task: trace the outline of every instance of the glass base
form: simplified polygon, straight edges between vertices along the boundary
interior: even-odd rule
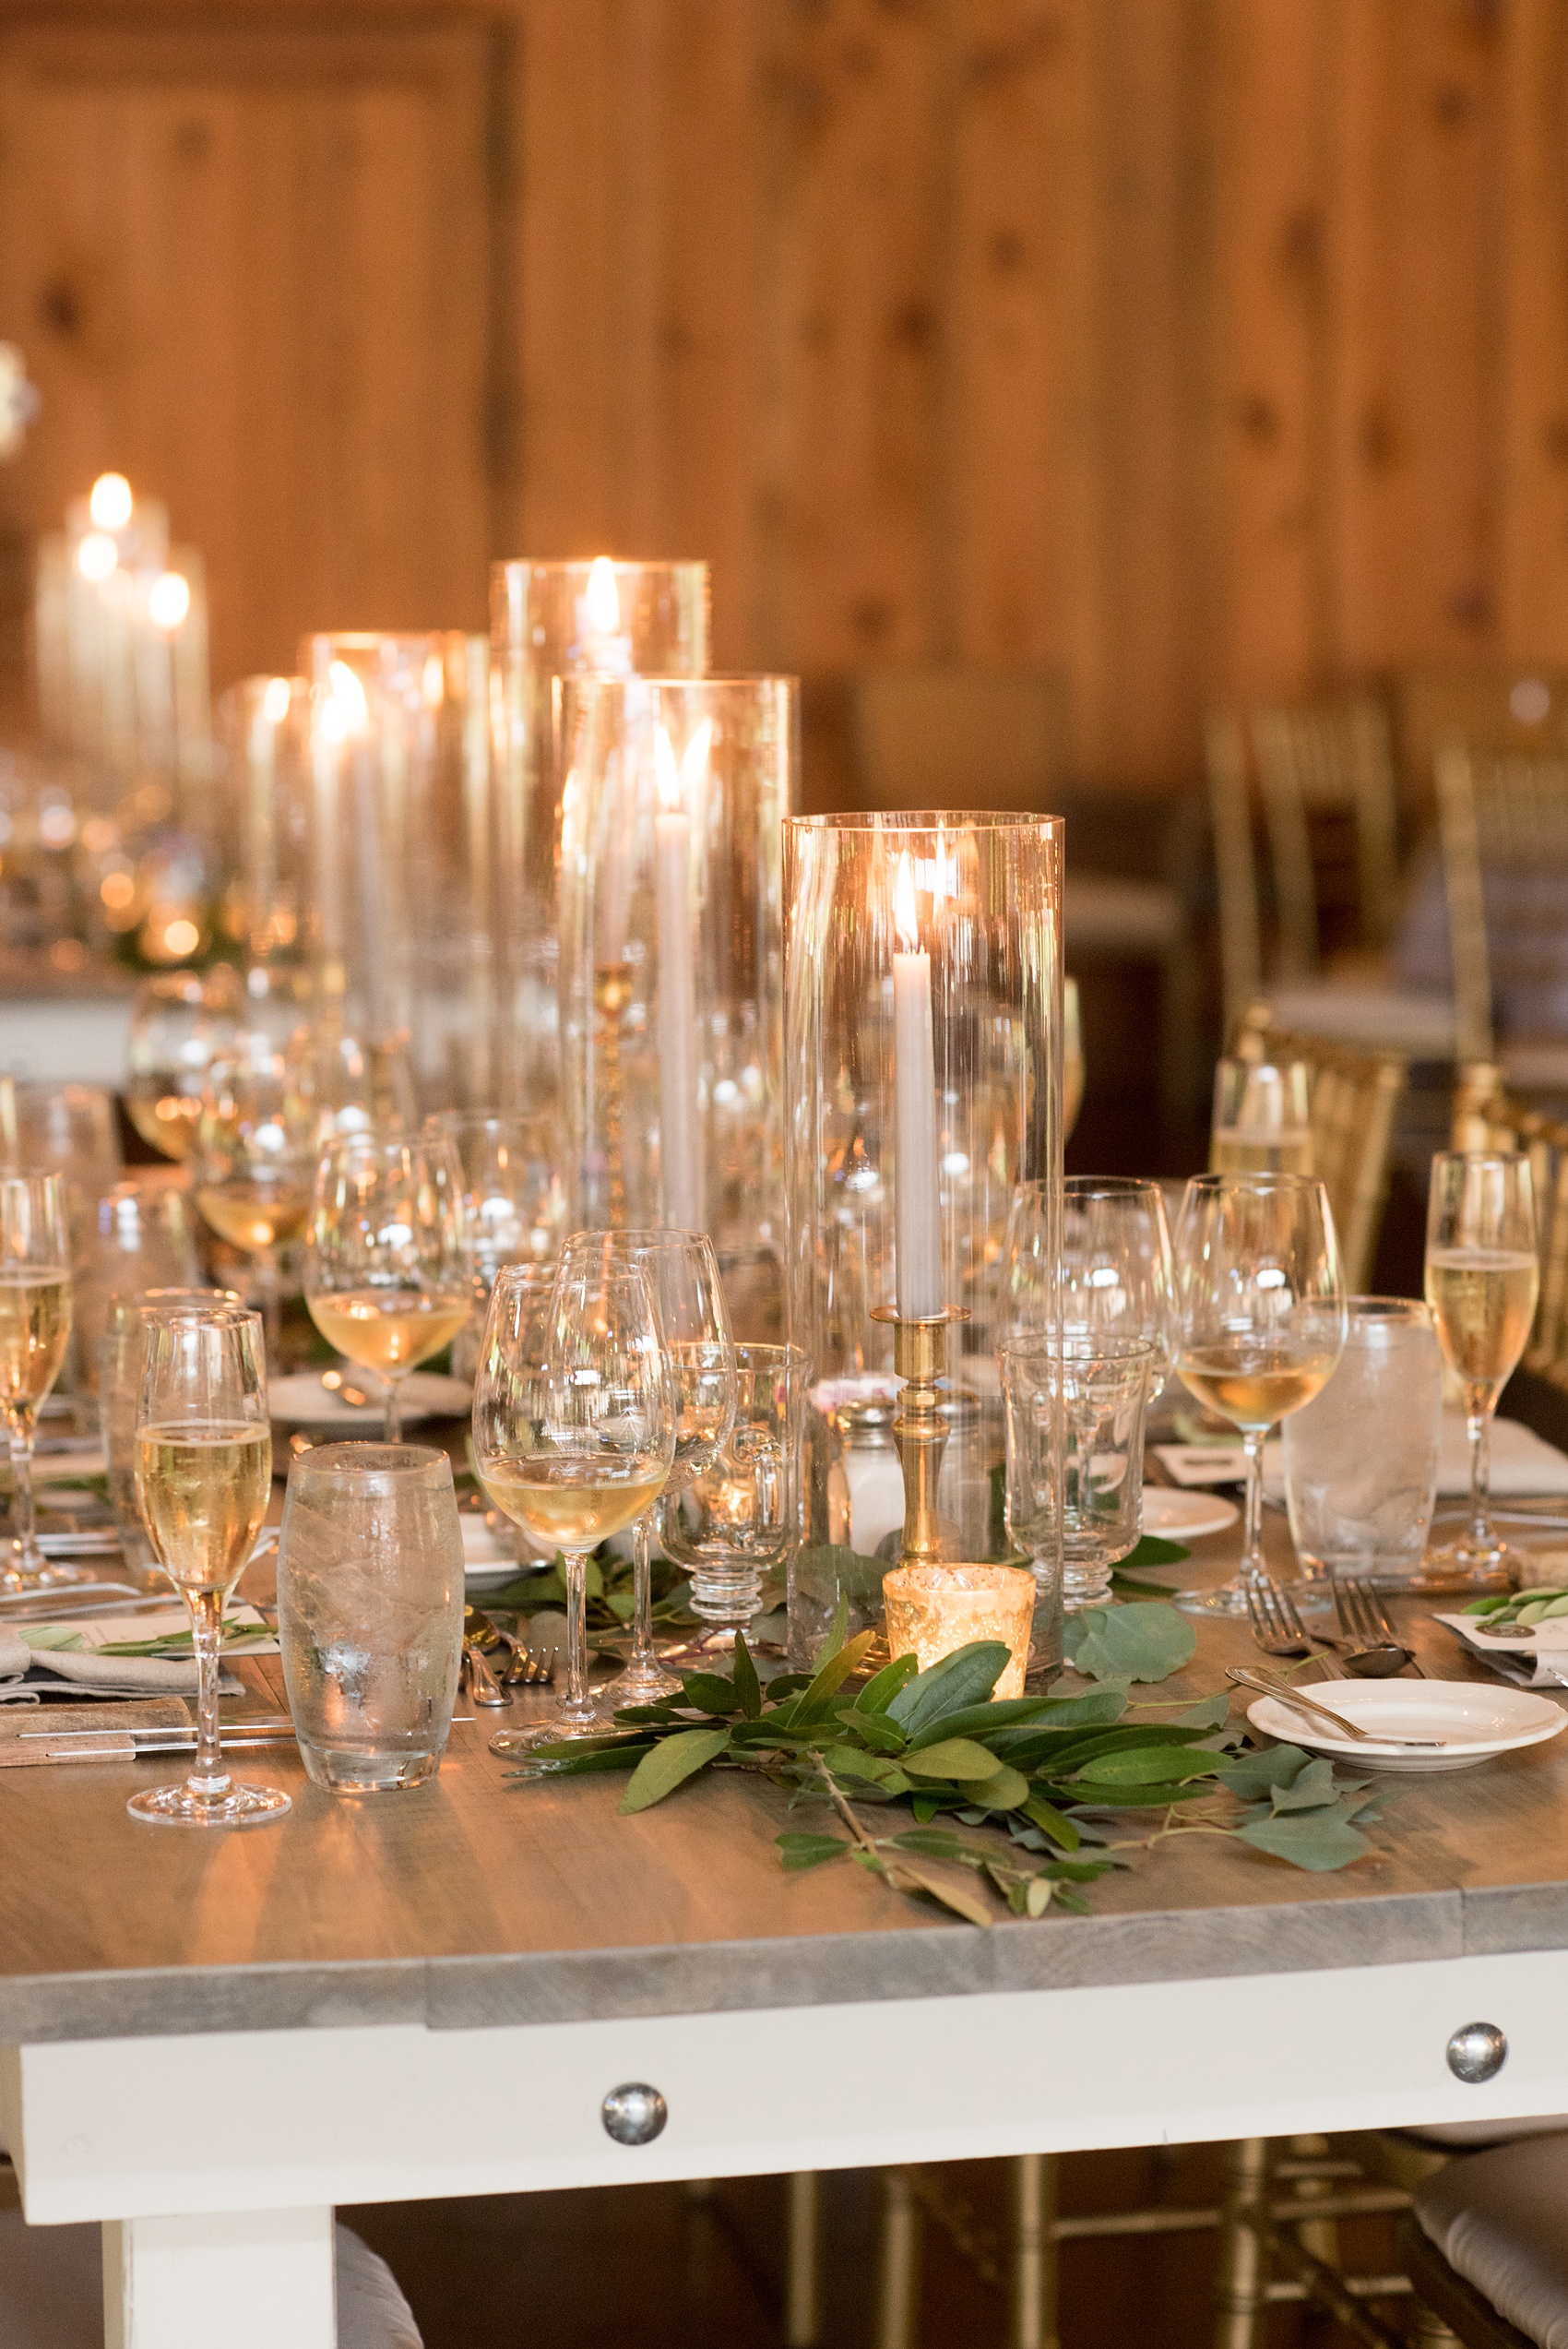
[[[1515,1586],[1523,1555],[1496,1535],[1479,1544],[1466,1533],[1451,1543],[1428,1550],[1418,1573],[1404,1580],[1398,1587],[1415,1592],[1508,1592]]]
[[[1240,1579],[1215,1588],[1178,1592],[1170,1602],[1183,1611],[1197,1614],[1245,1618],[1248,1613],[1247,1585]]]
[[[630,1663],[595,1696],[598,1711],[608,1717],[620,1708],[654,1702],[666,1696],[679,1694],[683,1684],[677,1675],[665,1668],[661,1660],[656,1659],[645,1664]]]
[[[585,1719],[567,1719],[559,1713],[524,1726],[505,1728],[496,1732],[488,1742],[488,1751],[501,1758],[525,1759],[540,1745],[605,1735],[608,1723],[597,1711]]]
[[[281,1790],[232,1781],[225,1794],[208,1798],[194,1792],[188,1782],[142,1791],[127,1802],[127,1812],[132,1818],[152,1825],[201,1828],[241,1828],[278,1821],[291,1810],[291,1797]]]
[[[300,1737],[301,1759],[313,1783],[339,1796],[365,1796],[422,1785],[436,1776],[443,1758],[441,1750],[375,1753],[317,1747]]]

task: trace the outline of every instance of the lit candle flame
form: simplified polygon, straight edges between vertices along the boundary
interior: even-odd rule
[[[148,614],[154,626],[170,633],[184,622],[190,609],[191,594],[189,583],[182,574],[172,570],[163,573],[153,583],[148,592]]]
[[[426,707],[433,710],[440,708],[445,698],[445,674],[443,662],[439,653],[432,652],[427,658],[423,667],[422,683],[422,698]]]
[[[667,729],[660,724],[655,732],[655,767],[658,793],[661,809],[666,813],[678,813],[683,805],[681,771],[677,764]]]
[[[281,723],[288,716],[291,697],[291,686],[289,679],[279,676],[268,680],[264,692],[262,702],[263,714],[267,722],[274,727]]]
[[[329,668],[328,712],[339,738],[367,733],[369,724],[368,703],[363,685],[351,667],[340,661],[333,661]]]
[[[707,772],[714,729],[711,718],[704,718],[694,731],[681,761],[680,777],[680,791],[683,803],[688,805],[697,805]]]
[[[99,477],[89,493],[89,507],[90,518],[97,531],[117,533],[129,522],[133,509],[133,496],[129,483],[123,474],[109,472]]]
[[[917,951],[919,947],[914,876],[909,857],[906,852],[899,856],[895,889],[894,909],[895,924],[901,944],[906,951]]]
[[[114,572],[118,563],[118,552],[113,538],[101,531],[93,531],[84,536],[79,544],[77,556],[77,568],[84,578],[95,584],[103,582]]]
[[[611,558],[601,555],[590,564],[585,600],[587,626],[590,637],[612,640],[620,632],[620,608],[614,565]]]

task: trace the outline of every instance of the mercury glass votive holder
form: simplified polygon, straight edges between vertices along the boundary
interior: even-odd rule
[[[620,561],[602,556],[593,561],[513,560],[493,566],[491,592],[494,765],[497,782],[497,850],[503,915],[494,936],[495,984],[505,1013],[493,1097],[505,1109],[552,1107],[560,1078],[557,1008],[557,876],[565,765],[562,754],[562,681],[588,675],[701,678],[709,666],[710,605],[707,565],[695,560]]]
[[[1035,1182],[1048,1205],[1047,1266],[1060,1259],[1064,1018],[1061,948],[1063,824],[1048,816],[929,812],[792,817],[785,826],[785,1192],[788,1336],[810,1360],[806,1432],[806,1531],[790,1572],[790,1659],[796,1669],[813,1663],[842,1599],[853,1631],[881,1623],[885,1566],[901,1562],[1003,1563],[1012,1554],[1003,1520],[1004,1417],[995,1351],[1004,1322],[1005,1239],[1016,1186]],[[905,1507],[899,1522],[894,1475],[902,1476]]]
[[[738,1336],[768,1342],[782,1336],[782,826],[796,793],[799,763],[798,686],[789,677],[750,676],[695,680],[594,677],[567,681],[563,698],[565,757],[559,888],[563,1146],[579,1228],[659,1225],[709,1233],[715,1244]]]
[[[892,1660],[912,1652],[923,1672],[957,1650],[975,1641],[998,1640],[1006,1644],[1011,1656],[992,1689],[993,1698],[1006,1699],[1022,1696],[1029,1663],[1037,1592],[1035,1576],[1026,1568],[985,1562],[896,1567],[883,1577],[888,1650]]]

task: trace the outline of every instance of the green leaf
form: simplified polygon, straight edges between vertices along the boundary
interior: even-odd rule
[[[698,1672],[682,1675],[683,1694],[681,1701],[690,1707],[722,1717],[740,1710],[735,1684],[731,1680],[711,1673]]]
[[[1082,1847],[1079,1831],[1071,1819],[1052,1807],[1037,1795],[1032,1795],[1022,1806],[1023,1815],[1063,1850],[1074,1852]]]
[[[885,1863],[882,1871],[894,1880],[911,1879],[920,1888],[969,1923],[984,1926],[992,1924],[992,1914],[982,1897],[971,1890],[967,1881],[947,1875],[918,1856],[900,1853],[890,1868]]]
[[[1175,1608],[1161,1601],[1146,1601],[1094,1609],[1068,1618],[1063,1630],[1063,1648],[1077,1671],[1099,1680],[1120,1676],[1148,1683],[1162,1680],[1185,1664],[1195,1651],[1196,1637],[1192,1623]]]
[[[907,1742],[902,1731],[879,1712],[867,1712],[860,1706],[850,1705],[840,1709],[837,1717],[844,1731],[859,1737],[863,1743],[878,1751],[889,1753],[902,1753]]]
[[[1236,1830],[1239,1840],[1310,1872],[1331,1872],[1367,1855],[1374,1847],[1335,1810],[1312,1812],[1258,1821]]]
[[[935,1723],[986,1699],[1011,1658],[1006,1645],[999,1641],[969,1642],[911,1680],[886,1708],[889,1718],[897,1722],[912,1738]]]
[[[1215,1775],[1225,1788],[1243,1801],[1266,1797],[1274,1788],[1289,1787],[1311,1759],[1303,1749],[1286,1745],[1241,1754],[1218,1765]]]
[[[1229,1723],[1230,1696],[1227,1688],[1168,1715],[1170,1725],[1213,1730],[1223,1729]]]
[[[761,1688],[754,1664],[742,1633],[737,1632],[734,1648],[733,1687],[742,1712],[748,1720],[759,1719],[763,1709]]]
[[[623,1816],[640,1812],[661,1801],[679,1785],[728,1748],[731,1741],[729,1729],[691,1729],[665,1738],[638,1763],[619,1806]]]
[[[1004,1700],[992,1700],[948,1714],[908,1740],[912,1753],[942,1737],[977,1733],[989,1738],[993,1733],[1022,1724],[1031,1724],[1052,1711],[1050,1700],[1044,1697]]]
[[[1212,1773],[1213,1756],[1158,1746],[1109,1753],[1093,1759],[1077,1772],[1078,1782],[1083,1785],[1120,1787],[1178,1783]]]
[[[884,1840],[887,1846],[899,1851],[911,1850],[929,1857],[946,1858],[974,1867],[989,1866],[994,1855],[988,1847],[972,1842],[951,1829],[917,1829],[905,1830]]]
[[[842,1837],[796,1832],[784,1832],[775,1838],[785,1868],[792,1870],[808,1869],[842,1855],[850,1848],[848,1840]]]
[[[1163,1537],[1145,1533],[1132,1551],[1118,1563],[1122,1570],[1176,1564],[1190,1557],[1192,1554],[1190,1546]]]
[[[907,1753],[903,1758],[903,1768],[910,1776],[939,1778],[967,1783],[990,1778],[1003,1767],[995,1755],[977,1741],[954,1736],[925,1747],[918,1753]]]
[[[1320,1757],[1296,1774],[1289,1787],[1275,1786],[1271,1790],[1271,1807],[1274,1815],[1320,1809],[1336,1803],[1342,1790],[1336,1784],[1334,1763],[1330,1758]]]
[[[845,1644],[848,1633],[849,1605],[847,1597],[841,1593],[837,1599],[826,1639],[815,1660],[817,1670],[837,1656]]]
[[[828,1656],[803,1694],[793,1700],[792,1720],[795,1726],[803,1726],[828,1714],[832,1697],[857,1667],[876,1637],[869,1628]]]
[[[980,1798],[992,1810],[1011,1810],[1019,1808],[1030,1798],[1029,1780],[1016,1770],[1004,1766],[983,1781]]]
[[[896,1659],[878,1672],[860,1693],[858,1706],[862,1712],[884,1713],[892,1700],[919,1672],[918,1659],[911,1654]]]

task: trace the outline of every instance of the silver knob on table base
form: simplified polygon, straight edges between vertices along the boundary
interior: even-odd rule
[[[1467,2084],[1479,2084],[1495,2077],[1505,2062],[1508,2050],[1505,2034],[1498,2026],[1478,2021],[1456,2029],[1446,2045],[1446,2061],[1455,2078]]]
[[[641,2146],[652,2142],[662,2131],[669,2116],[665,2097],[655,2088],[643,2082],[627,2082],[607,2093],[601,2105],[601,2119],[606,2131],[616,2142],[629,2146]]]

